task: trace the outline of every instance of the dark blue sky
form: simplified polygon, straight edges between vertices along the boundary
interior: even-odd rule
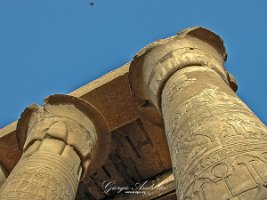
[[[47,96],[54,93],[67,93],[85,84],[131,60],[135,53],[152,41],[175,34],[179,30],[192,26],[203,26],[216,32],[224,39],[228,54],[227,69],[235,76],[239,83],[239,95],[249,106],[266,124],[267,120],[267,83],[267,65],[265,60],[267,56],[267,0],[261,0],[156,0],[25,0],[0,0],[0,120],[0,128],[17,119],[26,106],[32,103],[42,104],[42,100]],[[90,5],[93,1],[94,5]]]

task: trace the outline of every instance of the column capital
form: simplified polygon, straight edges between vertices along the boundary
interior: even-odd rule
[[[41,141],[46,138],[57,139],[72,147],[79,157],[81,161],[82,169],[82,173],[81,180],[89,173],[93,171],[103,163],[109,154],[111,142],[111,137],[108,126],[102,114],[91,104],[79,98],[67,95],[56,94],[58,95],[51,95],[45,99],[43,107],[39,107],[38,105],[32,105],[26,108],[18,121],[16,134],[19,147],[23,150],[23,152],[27,151],[34,142]]]
[[[134,58],[130,66],[129,77],[131,88],[134,94],[141,105],[145,102],[149,102],[155,106],[160,113],[161,111],[160,107],[161,98],[160,98],[163,87],[167,80],[177,71],[183,68],[192,66],[207,67],[213,70],[229,85],[236,89],[237,87],[236,82],[232,83],[233,77],[231,80],[229,74],[226,70],[223,65],[227,58],[226,50],[223,41],[219,36],[207,29],[200,27],[192,27],[184,30],[168,38],[159,40],[150,44],[141,50]]]

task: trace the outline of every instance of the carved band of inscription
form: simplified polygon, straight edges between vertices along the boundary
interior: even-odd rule
[[[165,83],[170,77],[175,72],[187,67],[195,66],[202,67],[213,70],[215,72],[223,79],[228,83],[227,77],[220,61],[219,61],[214,57],[211,56],[205,52],[200,50],[188,47],[180,49],[176,49],[172,51],[158,61],[152,71],[149,78],[148,85],[150,96],[151,101],[159,108],[160,93],[161,94],[163,87]]]
[[[267,161],[264,155],[266,155],[266,151],[261,151],[257,152],[252,152],[238,155],[238,156],[228,158],[222,162],[213,165],[207,170],[200,174],[193,183],[188,189],[184,198],[189,200],[197,199],[201,199],[205,200],[214,199],[230,199],[259,200],[263,200],[266,198],[267,190],[266,186],[267,182],[267,175],[266,171],[267,165]]]

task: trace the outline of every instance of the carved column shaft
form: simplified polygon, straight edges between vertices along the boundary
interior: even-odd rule
[[[259,191],[267,182],[267,136],[265,127],[260,121],[235,94],[216,72],[207,68],[200,69],[199,66],[192,66],[183,69],[172,75],[164,87],[162,94],[162,110],[167,138],[170,149],[174,171],[176,178],[177,193],[179,193],[180,199],[204,199],[209,200],[238,198],[246,200],[255,199]]]
[[[81,161],[79,157],[72,147],[57,139],[46,138],[41,141],[36,141],[24,152],[23,156],[15,167],[4,185],[2,186],[0,195],[1,199],[16,199],[27,200],[34,199],[57,200],[55,199],[73,200],[76,194],[77,188],[81,173]]]
[[[110,138],[107,132],[107,126],[104,119],[100,113],[88,103],[76,98],[65,95],[55,95],[49,97],[46,101],[44,107],[32,106],[26,109],[19,120],[17,130],[18,144],[23,150],[23,155],[1,188],[0,193],[0,199],[3,200],[19,199],[24,200],[74,200],[77,192],[79,181],[86,176],[103,162],[108,155],[108,150],[110,142]],[[97,128],[98,124],[101,128]]]
[[[222,199],[263,200],[267,195],[267,131],[265,126],[253,113],[236,95],[233,90],[237,87],[233,77],[228,75],[222,64],[226,58],[226,53],[222,42],[218,36],[203,28],[188,29],[173,37],[153,43],[139,53],[131,65],[130,72],[131,87],[141,106],[148,106],[152,103],[162,115],[173,166],[173,171],[175,176],[177,197],[180,200],[215,200]]]

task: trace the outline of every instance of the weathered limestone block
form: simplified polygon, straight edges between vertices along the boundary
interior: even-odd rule
[[[10,199],[33,200],[31,199],[42,200],[73,200],[76,194],[79,181],[89,174],[90,172],[103,163],[108,154],[110,145],[110,137],[105,120],[99,112],[90,104],[80,99],[71,96],[63,95],[54,95],[47,98],[43,107],[39,107],[35,105],[26,109],[19,120],[17,128],[17,137],[19,146],[23,149],[22,157],[2,186],[0,192],[0,200]]]
[[[151,44],[140,52],[133,61],[130,68],[130,82],[133,93],[138,100],[138,105],[154,105],[163,118],[168,143],[175,177],[177,197],[180,200],[225,200],[229,199],[256,200],[262,200],[267,199],[267,131],[265,126],[255,115],[237,96],[234,92],[237,88],[236,80],[222,67],[226,59],[226,52],[222,40],[216,35],[208,30],[201,28],[192,28],[183,31],[177,35]]]

